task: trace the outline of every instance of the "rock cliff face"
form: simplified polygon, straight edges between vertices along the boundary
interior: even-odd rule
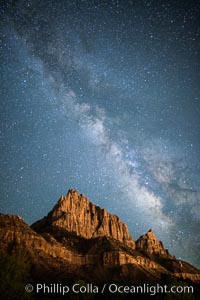
[[[51,281],[68,279],[73,280],[85,279],[89,282],[100,282],[110,280],[122,280],[132,282],[158,282],[163,276],[171,279],[190,280],[196,284],[200,283],[200,271],[189,264],[176,259],[170,255],[163,245],[156,237],[152,230],[143,235],[135,242],[130,235],[127,227],[117,216],[109,214],[106,210],[94,205],[84,195],[80,195],[74,190],[70,190],[66,196],[62,196],[49,214],[41,220],[35,223],[30,227],[18,216],[6,215],[0,214],[0,253],[9,258],[13,253],[19,255],[20,260],[28,261],[31,265],[31,277],[35,280]]]
[[[136,248],[137,250],[141,250],[146,253],[150,255],[162,255],[167,257],[171,257],[167,249],[165,249],[162,242],[157,239],[157,238],[151,229],[147,232],[147,233],[141,236],[136,242]]]
[[[67,196],[62,196],[48,216],[32,225],[32,228],[37,231],[41,231],[46,227],[50,227],[59,228],[75,234],[76,235],[88,239],[94,238],[102,236],[110,237],[117,240],[123,242],[127,246],[133,249],[135,248],[135,242],[129,233],[128,227],[116,216],[108,213],[106,210],[99,207],[95,205],[86,198],[83,194],[79,194],[76,190],[72,189],[73,190],[69,190]]]

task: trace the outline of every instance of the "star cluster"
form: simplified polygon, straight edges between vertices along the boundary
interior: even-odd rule
[[[131,234],[135,238],[152,228],[171,253],[200,267],[199,245],[200,205],[199,183],[200,179],[200,91],[199,87],[200,71],[199,56],[200,34],[199,18],[200,8],[198,1],[155,1],[151,0],[135,1],[108,0],[46,1],[15,1],[9,0],[0,6],[0,20],[1,102],[0,109],[1,195],[0,208],[3,213],[19,214],[30,224],[47,213],[55,203],[58,198],[70,188],[76,188],[97,204],[116,214],[129,226]]]

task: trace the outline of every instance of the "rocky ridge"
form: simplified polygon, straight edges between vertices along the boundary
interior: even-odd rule
[[[152,230],[143,235],[135,242],[131,236],[126,225],[116,216],[108,213],[106,210],[96,206],[84,196],[73,189],[68,191],[67,196],[62,196],[49,214],[42,219],[36,222],[30,227],[19,216],[6,215],[0,214],[0,251],[5,255],[10,255],[15,252],[31,263],[31,274],[32,278],[46,280],[56,279],[59,280],[69,278],[73,280],[82,279],[91,281],[124,280],[134,282],[156,282],[164,277],[172,279],[177,278],[194,282],[195,284],[200,283],[200,271],[186,262],[183,262],[170,255],[163,245],[156,237]]]
[[[158,240],[151,228],[147,233],[141,236],[140,237],[136,242],[136,249],[141,251],[147,254],[152,255],[162,255],[167,257],[171,257],[167,249],[165,249],[162,242]]]
[[[34,230],[39,231],[43,230],[47,227],[51,227],[64,230],[72,233],[79,237],[90,239],[99,237],[103,236],[112,238],[117,240],[123,243],[127,246],[135,250],[135,242],[130,235],[127,225],[120,220],[116,215],[109,214],[106,210],[99,207],[95,205],[86,198],[83,194],[79,194],[74,188],[68,191],[67,196],[62,196],[49,214],[41,220],[33,224],[32,227]]]

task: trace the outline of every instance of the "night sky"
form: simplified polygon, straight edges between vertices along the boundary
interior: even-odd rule
[[[47,214],[62,194],[66,194],[69,188],[76,188],[79,192],[84,194],[94,203],[119,216],[128,226],[132,235],[136,239],[151,228],[172,254],[193,264],[200,267],[200,78],[200,61],[199,57],[200,41],[200,1],[136,0],[110,0],[93,1],[53,0],[7,1],[0,5],[0,24],[1,28],[0,45],[1,80],[0,89],[0,188],[1,192],[0,207],[1,213],[20,214],[29,225]]]

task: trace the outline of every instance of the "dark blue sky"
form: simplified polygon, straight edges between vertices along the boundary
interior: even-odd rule
[[[0,59],[1,63],[0,108],[1,126],[0,130],[1,176],[0,184],[1,192],[0,208],[2,213],[19,214],[30,224],[49,212],[61,194],[65,194],[69,188],[75,188],[95,203],[118,215],[129,227],[131,233],[135,239],[151,227],[171,253],[200,267],[199,245],[200,241],[199,229],[200,221],[200,99],[200,64],[199,56],[200,34],[199,14],[200,10],[199,1],[119,1],[38,1],[33,1],[8,1],[0,6],[1,45]]]

